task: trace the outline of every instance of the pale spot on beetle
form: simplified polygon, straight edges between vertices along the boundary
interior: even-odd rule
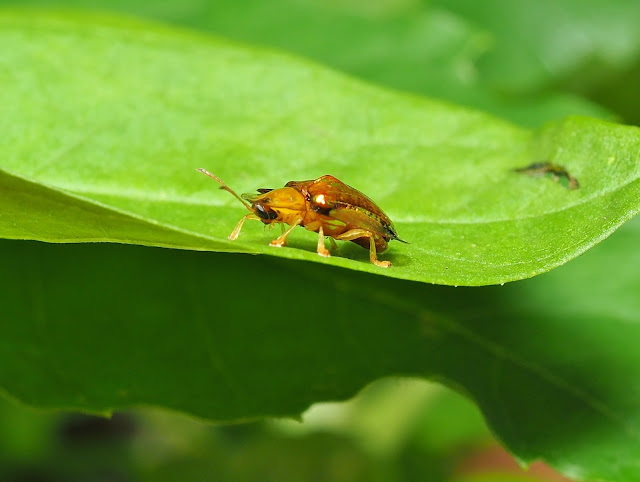
[[[326,205],[326,203],[324,194],[318,194],[315,198],[314,202],[321,205]]]

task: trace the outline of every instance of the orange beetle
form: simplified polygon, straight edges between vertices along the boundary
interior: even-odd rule
[[[201,172],[215,180],[227,191],[241,201],[250,212],[242,218],[229,236],[230,240],[236,240],[246,219],[258,220],[269,226],[279,223],[283,226],[283,234],[269,244],[275,247],[285,246],[287,237],[296,226],[303,226],[308,230],[319,233],[317,248],[318,254],[325,257],[331,256],[324,244],[324,237],[329,236],[332,247],[336,247],[334,239],[350,241],[370,250],[370,261],[377,266],[386,268],[392,265],[389,261],[379,261],[376,254],[386,250],[390,240],[396,240],[407,243],[400,239],[389,217],[367,196],[330,175],[326,175],[314,180],[302,181],[290,181],[283,188],[273,189],[258,189],[258,194],[244,194],[240,196],[226,185],[221,179],[204,169],[197,169]],[[284,231],[284,224],[288,224],[289,228]]]

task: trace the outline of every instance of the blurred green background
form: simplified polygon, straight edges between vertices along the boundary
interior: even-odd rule
[[[26,0],[18,2],[0,0],[2,6],[18,6],[100,9],[149,18],[242,41],[286,50],[378,84],[481,109],[529,128],[571,114],[583,114],[640,125],[640,2],[628,0],[543,0],[536,2],[453,0],[131,0]],[[141,409],[107,419],[68,413],[42,413],[19,405],[5,397],[0,398],[0,481],[248,480],[374,480],[564,480],[539,466],[524,476],[497,447],[475,406],[462,396],[440,386],[417,380],[396,379],[376,382],[353,401],[313,406],[301,421],[276,420],[219,427],[171,413]]]
[[[131,412],[114,414],[110,419],[73,413],[46,413],[22,406],[6,398],[0,398],[0,481],[193,481],[208,480],[269,481],[302,480],[369,481],[422,480],[486,481],[567,480],[537,463],[525,473],[493,440],[475,406],[464,397],[433,383],[409,379],[383,379],[369,386],[357,398],[346,402],[316,404],[304,414],[303,421],[277,420],[231,425],[214,425],[157,409],[139,409]]]

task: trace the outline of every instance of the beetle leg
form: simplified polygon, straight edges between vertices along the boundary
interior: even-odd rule
[[[330,249],[335,251],[336,250],[338,249],[338,246],[333,237],[329,236],[330,245],[331,245]]]
[[[292,230],[302,222],[302,217],[293,222],[287,230],[283,232],[281,236],[274,240],[270,242],[270,246],[275,247],[281,247],[286,246],[286,239]]]
[[[341,240],[346,240],[348,241],[356,239],[365,237],[370,239],[370,261],[375,265],[380,267],[387,268],[391,266],[391,261],[381,261],[377,259],[376,249],[374,235],[370,232],[366,230],[362,229],[353,229],[343,233],[340,235],[336,236],[336,239]]]
[[[375,242],[374,237],[370,235],[370,261],[377,266],[385,268],[387,268],[391,266],[391,262],[387,260],[383,261],[378,260],[377,257]]]
[[[326,248],[324,244],[324,238],[325,236],[323,228],[323,224],[321,220],[317,220],[305,225],[305,228],[311,231],[315,231],[317,229],[319,235],[317,249],[318,254],[324,257],[330,257],[330,252]],[[332,248],[336,248],[337,246],[333,238],[329,236]]]
[[[330,252],[326,248],[324,244],[324,235],[323,228],[324,227],[320,226],[318,231],[319,235],[317,249],[317,253],[321,256],[326,257],[330,257]]]
[[[253,213],[249,213],[241,218],[241,219],[236,226],[232,232],[228,237],[228,239],[233,241],[237,239],[245,221],[248,219],[253,219],[258,220],[259,218]]]

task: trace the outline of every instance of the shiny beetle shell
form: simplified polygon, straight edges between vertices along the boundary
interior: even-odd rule
[[[271,242],[270,246],[279,247],[285,246],[288,234],[297,226],[303,226],[307,230],[319,233],[317,253],[328,258],[330,254],[324,245],[324,237],[328,236],[335,246],[333,239],[351,241],[370,250],[370,261],[379,267],[389,267],[391,262],[378,260],[376,254],[386,250],[390,240],[404,241],[399,238],[390,218],[367,196],[329,174],[313,180],[288,182],[284,187],[275,189],[259,188],[257,194],[244,194],[240,197],[222,181],[214,175],[203,169],[198,170],[220,183],[222,187],[241,201],[250,212],[243,217],[228,238],[234,241],[238,236],[246,219],[258,220],[267,225],[286,224],[290,226],[281,236]]]
[[[309,203],[312,210],[322,218],[325,226],[325,234],[334,237],[347,231],[360,228],[373,233],[375,237],[376,252],[380,253],[386,250],[388,240],[400,240],[393,224],[389,217],[366,195],[330,175],[325,175],[315,180],[305,181],[289,181],[285,187],[292,187],[301,192]],[[351,241],[365,248],[369,248],[369,240],[365,237],[351,239]]]

